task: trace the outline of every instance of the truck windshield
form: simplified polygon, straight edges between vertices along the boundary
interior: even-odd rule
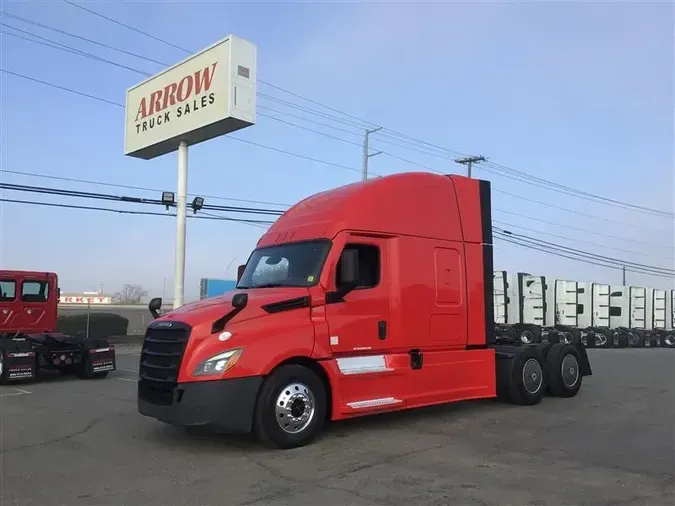
[[[236,287],[241,289],[279,287],[308,287],[316,284],[331,244],[328,240],[306,241],[257,249],[253,252]]]

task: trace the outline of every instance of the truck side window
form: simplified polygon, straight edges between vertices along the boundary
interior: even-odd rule
[[[46,302],[49,295],[49,286],[47,281],[24,281],[22,284],[22,289],[21,300],[25,302],[31,302],[35,303],[40,302]]]
[[[355,249],[359,251],[359,283],[356,289],[365,289],[372,288],[378,285],[380,281],[381,268],[380,263],[380,250],[376,245],[350,243],[345,245],[344,251]],[[336,272],[337,287],[340,287],[339,281],[341,277],[341,265],[339,262]]]
[[[611,306],[609,309],[609,316],[620,317],[622,313],[621,307],[617,306]]]
[[[13,280],[0,280],[0,302],[9,302],[14,300],[16,296],[16,282]]]

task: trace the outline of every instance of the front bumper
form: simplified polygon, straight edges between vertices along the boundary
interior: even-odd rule
[[[138,410],[140,414],[177,426],[199,426],[225,433],[251,433],[253,417],[258,390],[263,381],[261,376],[186,383],[178,383],[174,388],[171,402],[163,404],[155,403],[148,399],[143,380],[138,381]]]

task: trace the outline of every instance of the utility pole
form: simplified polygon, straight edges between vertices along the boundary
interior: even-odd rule
[[[624,265],[622,268],[622,286],[626,286],[626,268]]]
[[[365,132],[363,147],[363,155],[362,178],[363,181],[367,180],[368,176],[368,162],[369,158],[377,155],[381,153],[381,151],[376,152],[371,154],[369,152],[369,135],[382,129],[384,127],[380,127],[373,129],[366,129]]]
[[[469,156],[469,157],[454,159],[457,164],[467,165],[467,176],[471,179],[472,171],[472,167],[473,163],[477,163],[486,161],[486,158],[483,156]]]

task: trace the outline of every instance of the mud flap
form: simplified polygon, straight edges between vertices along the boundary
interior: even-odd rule
[[[585,347],[580,342],[571,343],[579,353],[579,364],[580,372],[582,376],[590,376],[593,374],[587,352]]]
[[[108,345],[96,347],[89,347],[89,343],[85,343],[87,354],[88,352],[88,360],[91,365],[94,374],[97,374],[116,370],[116,357],[114,345]]]
[[[6,371],[5,375],[6,381],[34,380],[36,378],[37,370],[35,352],[31,351],[19,352],[11,352],[5,351],[5,363]]]

